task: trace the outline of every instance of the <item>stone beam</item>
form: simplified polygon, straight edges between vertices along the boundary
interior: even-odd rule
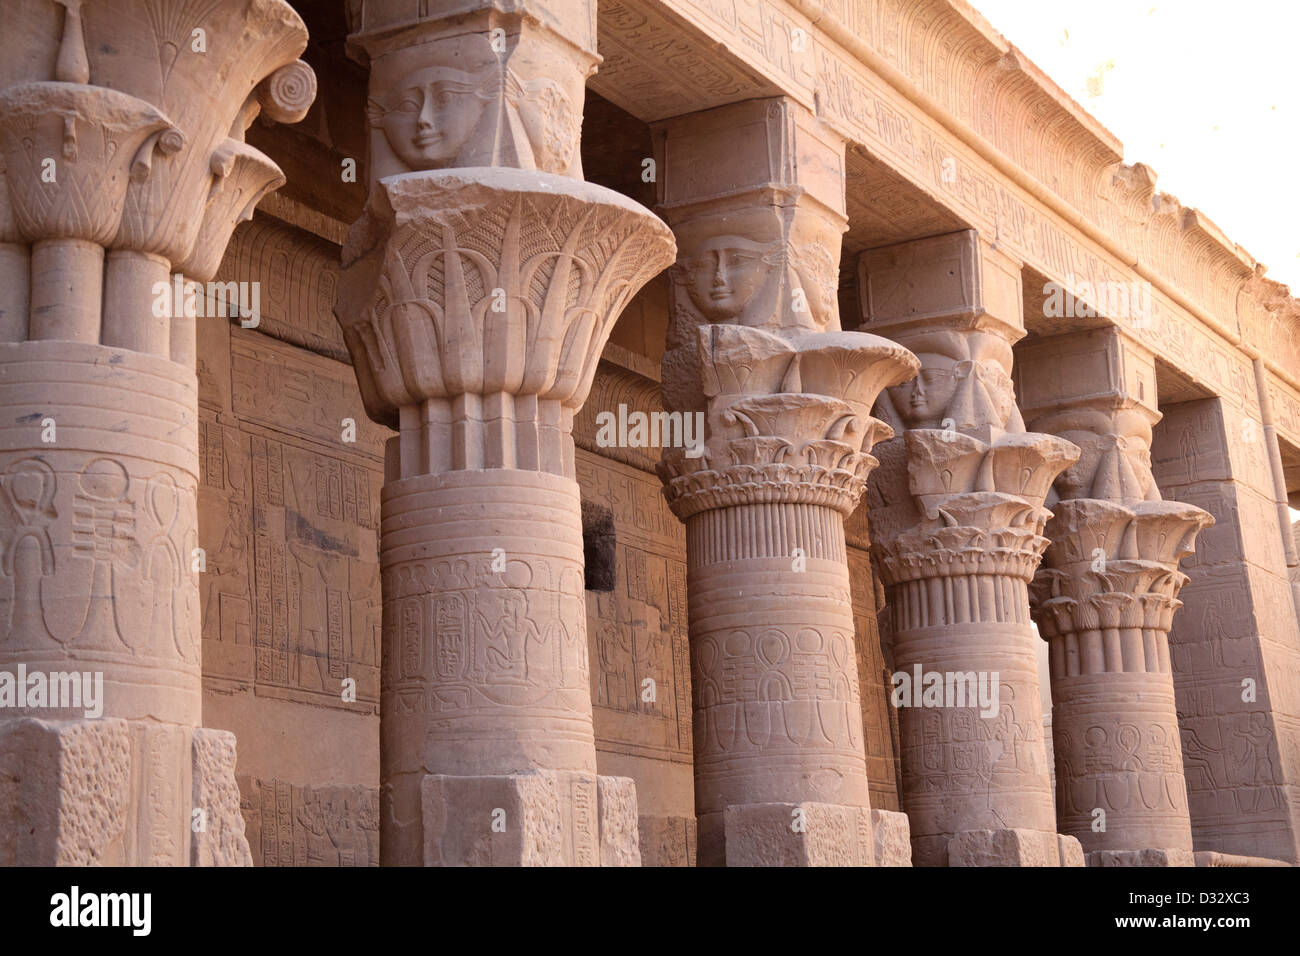
[[[864,329],[885,335],[915,352],[922,364],[917,379],[883,393],[875,411],[898,436],[878,448],[881,465],[872,479],[873,554],[888,592],[895,665],[908,681],[894,688],[899,711],[902,778],[900,801],[909,818],[916,865],[954,865],[950,851],[957,848],[963,865],[971,865],[971,847],[1012,845],[1024,848],[1026,859],[1059,860],[1041,718],[1034,632],[1027,590],[1048,540],[1042,534],[1050,513],[1043,505],[1052,481],[1080,455],[1069,441],[1025,431],[1011,382],[1012,346],[1023,334],[1020,262],[969,231],[870,250],[859,258],[859,285]],[[964,832],[1019,830],[1010,842],[964,836]],[[989,688],[983,707],[968,697],[977,690],[964,675]]]
[[[583,546],[579,490],[574,478],[573,417],[587,397],[602,349],[621,310],[643,284],[673,261],[669,229],[640,205],[581,179],[579,141],[585,80],[595,65],[593,0],[471,0],[422,14],[411,3],[368,0],[357,7],[350,47],[370,64],[369,115],[373,162],[368,205],[348,235],[336,308],[369,416],[400,431],[390,443],[382,501],[381,860],[386,865],[516,865],[636,863],[636,805],[630,779],[597,777],[583,594]]]
[[[3,863],[209,864],[250,862],[235,786],[233,737],[202,729],[198,574],[204,564],[197,537],[198,444],[194,298],[172,294],[186,279],[210,280],[235,226],[283,178],[274,163],[244,142],[245,130],[260,111],[282,122],[301,119],[315,96],[315,75],[297,58],[306,46],[307,30],[287,2],[224,0],[167,11],[147,0],[28,2],[8,11],[0,49],[0,288],[0,400],[6,407],[0,438],[0,491],[6,547],[0,586],[0,670],[94,675],[102,681],[102,723],[49,697],[2,712],[0,757],[18,782],[18,796],[0,811],[17,837],[0,851]]]

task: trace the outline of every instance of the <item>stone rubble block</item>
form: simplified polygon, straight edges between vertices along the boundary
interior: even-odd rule
[[[640,866],[634,783],[630,778],[605,777],[583,772],[532,771],[518,774],[474,776],[425,775],[421,792],[425,866]]]
[[[600,846],[600,866],[640,867],[642,862],[639,846],[639,827],[635,786],[633,779],[628,777],[598,776],[597,783],[599,816],[598,827]]]
[[[725,853],[727,867],[762,866],[839,866],[868,867],[874,865],[872,818],[869,808],[806,802],[756,804],[727,807],[724,815]]]
[[[642,865],[648,867],[694,867],[697,863],[697,822],[694,816],[665,816],[641,815],[638,820],[639,842]]]
[[[955,834],[948,844],[948,866],[953,867],[1060,867],[1061,853],[1058,843],[1058,835],[1051,832],[1014,828],[1010,829],[989,829],[962,831]]]
[[[1285,861],[1269,858],[1222,853],[1215,851],[1195,851],[1193,855],[1196,867],[1287,867],[1293,865]]]
[[[873,845],[875,865],[879,867],[912,867],[909,822],[906,814],[901,812],[873,809],[870,811],[873,836]]]
[[[1106,850],[1094,851],[1087,854],[1088,867],[1191,867],[1196,865],[1194,853],[1188,850],[1168,848],[1149,848],[1138,850]]]
[[[1060,863],[1061,867],[1086,867],[1087,863],[1081,843],[1076,837],[1064,834],[1057,834]]]
[[[240,805],[240,793],[236,779],[236,739],[233,733],[207,728],[195,728],[193,735],[192,749],[193,771],[192,777],[193,809],[203,811],[201,829],[192,828],[191,849],[191,866],[252,866],[253,862]]]
[[[30,865],[51,866],[124,865],[127,811],[130,804],[131,766],[130,732],[125,719],[54,721],[26,718],[0,724],[0,866]]]

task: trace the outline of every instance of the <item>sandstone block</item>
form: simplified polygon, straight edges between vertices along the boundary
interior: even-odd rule
[[[236,739],[233,733],[207,728],[195,728],[192,749],[193,765],[192,770],[193,812],[201,812],[196,826],[192,816],[191,864],[195,866],[253,866],[252,856],[245,832],[245,825],[240,806],[240,793],[235,775],[236,759]]]
[[[912,866],[909,822],[905,813],[900,812],[871,809],[871,818],[875,866],[883,867],[908,867]]]
[[[1085,867],[1087,864],[1082,846],[1079,840],[1075,837],[1063,834],[1057,834],[1060,863],[1061,867]]]
[[[1055,833],[1022,829],[985,830],[960,831],[948,842],[948,866],[956,867],[1056,867],[1061,865],[1061,854]]]
[[[51,721],[28,718],[0,724],[0,865],[79,866],[124,864],[127,809],[130,803],[131,757],[128,723],[122,719]]]
[[[599,821],[600,866],[641,866],[636,794],[634,781],[627,777],[599,776],[597,782]]]
[[[815,803],[771,803],[727,807],[724,819],[726,865],[730,867],[749,866],[873,866],[873,844],[870,812],[867,808]]]
[[[1089,867],[1190,867],[1196,865],[1194,852],[1180,849],[1168,849],[1150,848],[1138,850],[1109,850],[1095,851],[1087,854],[1087,862]]]
[[[601,777],[581,772],[534,771],[520,774],[481,776],[426,775],[421,787],[425,866],[557,866],[640,865],[633,782],[628,778]]]

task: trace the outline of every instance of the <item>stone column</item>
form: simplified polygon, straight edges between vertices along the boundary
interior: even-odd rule
[[[1066,440],[1025,431],[1011,383],[1012,344],[1023,335],[1020,265],[969,231],[867,251],[861,255],[859,283],[866,329],[884,334],[914,351],[922,363],[919,377],[882,395],[876,414],[895,428],[899,436],[878,451],[882,464],[872,481],[873,554],[888,592],[896,671],[894,699],[899,711],[902,775],[900,802],[909,817],[915,865],[1058,865],[1057,840],[1043,737],[1034,633],[1027,592],[1044,548],[1045,498],[1056,475],[1075,461],[1079,451]]]
[[[660,469],[669,506],[686,523],[700,865],[805,864],[871,865],[873,853],[852,609],[843,522],[856,506],[875,461],[870,448],[890,431],[869,413],[880,390],[914,375],[917,362],[905,349],[872,335],[841,331],[837,295],[840,237],[845,229],[843,141],[800,106],[782,98],[746,102],[660,123],[654,131],[662,213],[674,227],[681,253],[673,272],[669,342],[664,361],[664,403],[675,412],[702,416],[705,447],[667,449]]]
[[[1256,395],[1243,391],[1165,405],[1152,445],[1153,471],[1164,496],[1206,509],[1217,519],[1198,539],[1196,553],[1182,567],[1190,579],[1179,594],[1185,606],[1174,618],[1169,643],[1193,837],[1196,851],[1300,862],[1300,630],[1292,601],[1283,542],[1278,531],[1269,456]],[[1249,382],[1249,367],[1242,363],[1240,381]]]
[[[0,710],[0,864],[215,864],[251,862],[234,782],[234,736],[202,728],[197,519],[198,453],[194,318],[173,300],[175,274],[210,280],[234,227],[283,178],[273,162],[244,143],[244,131],[261,110],[280,120],[299,120],[314,98],[315,76],[297,58],[307,43],[305,26],[281,0],[216,0],[193,10],[142,0],[29,2],[7,11],[0,49],[0,339],[0,511],[4,534],[0,579],[0,674],[40,674],[50,681],[48,695],[38,699],[30,679],[23,699]],[[84,696],[102,681],[102,693],[92,707]]]
[[[1151,471],[1152,426],[1159,421],[1154,356],[1112,327],[1043,339],[1021,347],[1017,362],[1020,405],[1029,426],[1071,441],[1081,448],[1080,460],[1056,478],[1054,516],[1045,529],[1051,541],[1034,585],[1035,618],[1050,649],[1057,816],[1060,832],[1077,837],[1094,864],[1125,862],[1192,865],[1192,845],[1168,640],[1178,594],[1187,577],[1178,570],[1179,560],[1193,552],[1197,533],[1214,523],[1211,515],[1194,505],[1163,500]]]
[[[350,44],[370,66],[371,181],[368,205],[346,240],[337,309],[369,415],[400,432],[390,445],[382,504],[383,668],[381,682],[381,859],[385,865],[637,863],[635,796],[630,779],[597,777],[588,671],[581,519],[571,428],[616,317],[642,284],[673,261],[673,239],[667,227],[637,203],[581,179],[579,144],[585,81],[595,68],[595,2],[485,0],[460,5],[456,14],[415,15],[413,5],[370,0],[360,5]]]

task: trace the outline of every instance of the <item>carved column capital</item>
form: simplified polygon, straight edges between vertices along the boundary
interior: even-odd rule
[[[666,226],[638,204],[602,187],[558,176],[507,168],[435,170],[384,179],[375,185],[363,217],[355,224],[346,245],[336,311],[354,359],[367,411],[374,420],[403,430],[402,475],[462,468],[508,467],[572,475],[571,425],[573,413],[586,400],[601,352],[621,310],[646,281],[671,263],[674,239]]]
[[[873,336],[840,332],[784,335],[744,326],[709,324],[698,329],[699,357],[706,400],[704,453],[691,449],[669,449],[659,467],[671,508],[683,520],[700,511],[740,504],[778,502],[826,506],[846,516],[855,509],[871,470],[879,463],[870,453],[876,441],[892,436],[890,428],[870,415],[871,404],[883,388],[915,373],[916,362],[907,350]]]

